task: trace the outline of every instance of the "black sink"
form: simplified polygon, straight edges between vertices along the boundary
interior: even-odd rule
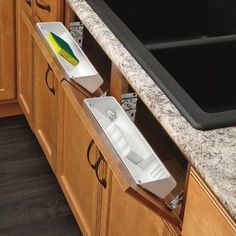
[[[167,48],[163,48],[163,44],[159,49],[151,50],[151,52],[179,84],[191,97],[203,111],[211,113],[221,112],[227,110],[232,110],[236,109],[236,94],[234,85],[236,81],[236,40],[233,42],[226,42],[198,45],[184,45]]]
[[[108,6],[112,9],[129,28],[143,43],[147,43],[161,41],[166,41],[180,39],[198,38],[204,36],[212,36],[227,35],[236,32],[236,2],[233,0],[149,0],[145,1],[133,0],[120,1],[114,0],[104,0]]]
[[[163,91],[187,119],[195,128],[203,130],[222,127],[236,125],[236,94],[234,91],[234,80],[236,80],[236,35],[236,0],[152,0],[146,1],[128,0],[124,1],[110,0],[86,0],[147,72],[154,81]]]

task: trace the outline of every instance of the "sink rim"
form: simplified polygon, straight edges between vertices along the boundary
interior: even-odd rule
[[[175,79],[145,47],[143,44],[109,7],[103,0],[86,0],[93,9],[130,53],[137,61],[142,67],[150,77],[179,111],[188,121],[194,128],[201,130],[207,130],[211,129],[227,127],[231,126],[236,125],[236,110],[229,110],[212,113],[204,112],[200,107],[184,89],[180,85]],[[160,78],[165,78],[164,80]]]

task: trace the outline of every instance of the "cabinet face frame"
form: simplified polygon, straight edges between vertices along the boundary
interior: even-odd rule
[[[18,101],[32,129],[34,129],[34,122],[33,102],[34,98],[33,93],[33,69],[32,71],[33,65],[33,39],[30,33],[21,16],[22,11],[32,17],[32,8],[27,4],[25,0],[18,0],[16,3],[17,12],[16,10],[17,18],[17,95]]]
[[[6,1],[0,1],[0,30],[1,34],[0,41],[0,95],[0,101],[5,101],[15,99],[16,92],[15,91],[15,2],[11,0]]]
[[[44,57],[37,45],[34,45],[34,53],[35,57],[34,66],[35,73],[34,78],[34,115],[35,113],[34,127],[35,133],[42,148],[54,172],[56,172],[56,166],[57,144],[57,111],[58,103],[57,105],[58,91],[58,86],[57,79],[52,71],[49,66],[47,61]],[[50,89],[54,88],[54,94]],[[46,79],[49,82],[46,85]]]

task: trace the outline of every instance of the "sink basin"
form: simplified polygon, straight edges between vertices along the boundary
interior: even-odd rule
[[[174,179],[150,146],[117,101],[112,97],[102,97],[98,98],[90,98],[84,100],[84,105],[92,114],[100,126],[110,142],[129,171],[136,183],[154,194],[160,198],[164,198],[175,188],[176,184]]]
[[[161,41],[170,41],[183,39],[208,37],[232,34],[236,32],[236,17],[235,13],[236,9],[236,4],[234,0],[223,1],[221,0],[180,0],[182,1],[174,0],[153,0],[145,1],[129,0],[125,1],[107,0],[103,0],[128,27],[144,44],[147,43]]]
[[[236,0],[223,1],[219,0],[185,0],[181,1],[173,0],[150,0],[146,2],[131,0],[127,1],[107,0],[86,0],[139,63],[190,123],[194,127],[198,129],[204,130],[229,126],[236,125],[236,97],[233,88],[236,73],[234,67],[236,47]]]
[[[154,50],[151,50],[151,52],[179,84],[191,97],[203,111],[210,113],[222,112],[226,110],[236,110],[236,94],[234,85],[236,77],[236,40],[232,42],[223,42],[204,45],[189,45],[185,46],[183,45],[170,48],[162,48]]]

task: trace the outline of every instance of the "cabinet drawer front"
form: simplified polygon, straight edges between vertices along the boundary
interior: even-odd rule
[[[35,0],[35,11],[37,16],[38,16],[41,21],[56,21],[60,20],[60,12],[61,10],[60,5],[61,1],[60,0],[54,1],[56,0]]]

